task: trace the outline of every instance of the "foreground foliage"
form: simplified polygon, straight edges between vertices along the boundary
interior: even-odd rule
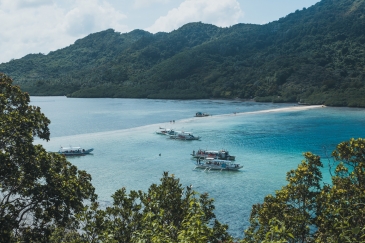
[[[232,238],[226,231],[228,227],[219,223],[215,218],[213,200],[208,198],[208,194],[203,194],[199,196],[189,186],[184,189],[177,179],[165,172],[162,178],[160,185],[155,184],[151,185],[147,192],[137,191],[132,191],[127,193],[125,188],[120,189],[112,196],[114,200],[112,207],[108,207],[104,210],[100,209],[96,203],[83,213],[78,215],[78,220],[82,223],[81,234],[77,236],[77,231],[70,232],[64,231],[58,231],[54,234],[52,242],[66,241],[76,235],[77,242],[167,242],[230,242]]]
[[[332,154],[334,160],[333,164],[335,168],[331,186],[326,184],[322,187],[320,182],[322,177],[320,170],[322,164],[319,157],[310,153],[305,153],[306,160],[301,163],[296,170],[288,172],[287,177],[288,185],[279,190],[273,195],[266,196],[263,203],[254,205],[250,219],[251,226],[245,231],[245,238],[243,242],[319,242],[365,242],[365,139],[360,138],[340,143]]]
[[[37,136],[42,139],[49,140],[50,133],[48,127],[50,122],[41,112],[39,107],[29,106],[29,95],[21,91],[18,86],[13,86],[10,78],[0,73],[0,242],[22,241],[27,242],[47,242],[53,227],[63,227],[72,225],[74,214],[82,211],[84,207],[83,203],[84,199],[95,200],[94,189],[90,182],[92,177],[84,171],[80,171],[59,154],[47,153],[41,145],[33,145],[33,137]]]

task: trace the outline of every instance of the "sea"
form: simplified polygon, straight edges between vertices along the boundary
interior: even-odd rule
[[[265,195],[273,194],[287,184],[286,173],[298,166],[304,158],[303,153],[308,151],[320,156],[323,164],[323,183],[331,183],[331,177],[329,164],[333,162],[331,153],[339,143],[354,138],[365,138],[365,109],[357,108],[345,108],[318,106],[300,106],[296,104],[278,103],[259,103],[251,101],[231,100],[162,100],[140,99],[120,99],[104,98],[94,99],[55,97],[38,97],[32,96],[30,104],[41,108],[42,112],[51,120],[50,128],[51,136],[48,142],[35,138],[34,143],[43,145],[47,151],[57,152],[61,147],[78,146],[86,149],[95,148],[92,155],[67,158],[71,163],[91,174],[92,179],[100,204],[105,207],[112,204],[111,195],[123,186],[128,190],[147,190],[152,183],[159,184],[164,171],[180,179],[182,186],[192,186],[197,193],[207,193],[214,199],[215,213],[218,220],[229,226],[229,233],[236,238],[242,238],[245,230],[249,225],[249,218],[252,205],[263,202]],[[236,157],[236,162],[244,166],[240,171],[207,171],[196,169],[191,154],[199,149],[218,150],[224,149]],[[167,136],[155,134],[161,128],[168,128],[192,133],[202,139],[191,141],[170,140]],[[209,113],[208,117],[194,117],[197,112]]]

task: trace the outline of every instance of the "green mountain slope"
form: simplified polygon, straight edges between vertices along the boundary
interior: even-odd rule
[[[354,106],[365,107],[365,0],[323,0],[310,8],[301,10],[273,22],[263,25],[239,24],[226,29],[202,23],[190,23],[170,33],[161,33],[153,34],[140,30],[136,30],[123,34],[108,30],[90,35],[65,48],[52,52],[47,55],[34,54],[0,65],[0,70],[13,78],[15,82],[32,95],[67,95],[71,97],[124,97],[147,98],[187,99],[198,98],[237,98],[249,99],[254,98],[259,101],[288,102],[297,102],[338,106]]]

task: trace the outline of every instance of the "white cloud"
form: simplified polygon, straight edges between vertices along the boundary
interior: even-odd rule
[[[25,8],[31,8],[38,7],[46,5],[52,5],[54,1],[50,0],[0,0],[0,5],[2,8],[3,9],[8,10],[12,9],[13,10]]]
[[[59,9],[55,8],[53,4],[45,4],[32,5],[35,7],[30,7],[29,3],[25,4],[28,6],[22,5],[22,1],[2,1],[0,7],[0,21],[2,24],[2,30],[0,33],[1,46],[0,44],[1,58],[0,62],[8,61],[13,58],[19,58],[29,53],[36,53],[41,52],[55,40],[58,41],[56,36],[57,32],[57,21],[62,18],[62,13]]]
[[[169,11],[166,16],[163,16],[157,19],[153,25],[146,29],[148,31],[154,33],[161,31],[165,32],[169,32],[180,27],[185,24],[191,22],[195,22],[200,21],[210,23],[222,27],[226,27],[238,23],[239,18],[243,16],[243,12],[240,7],[240,5],[237,0],[185,0],[180,6]]]
[[[118,31],[126,31],[127,27],[123,24],[123,20],[127,17],[114,9],[111,5],[106,2],[99,3],[99,1],[95,0],[79,0],[75,2],[75,6],[65,15],[65,19],[63,23],[63,27],[65,32],[71,36],[80,37],[80,35],[85,35],[107,29],[112,28]]]
[[[172,0],[134,0],[134,5],[133,3],[134,8],[143,8],[148,7],[154,4],[159,3],[165,4],[171,1]]]
[[[14,1],[18,8],[30,8],[42,6],[47,5],[51,5],[54,3],[50,0],[14,0]]]
[[[67,9],[57,4],[56,0],[0,0],[0,19],[2,30],[0,33],[1,46],[0,44],[0,62],[7,62],[14,58],[15,59],[20,58],[30,53],[46,53],[65,47],[69,45],[78,39],[82,38],[89,34],[111,28],[121,32],[129,30],[123,23],[126,18],[126,16],[116,10],[109,4],[103,1],[93,0],[69,0],[68,3],[71,3]]]

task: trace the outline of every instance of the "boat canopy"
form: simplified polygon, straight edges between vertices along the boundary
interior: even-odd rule
[[[204,152],[208,154],[218,154],[219,152],[219,151],[205,150]]]
[[[212,161],[221,163],[230,164],[234,164],[234,162],[226,160],[222,160],[214,158],[213,158],[208,157],[204,159],[207,161]]]

